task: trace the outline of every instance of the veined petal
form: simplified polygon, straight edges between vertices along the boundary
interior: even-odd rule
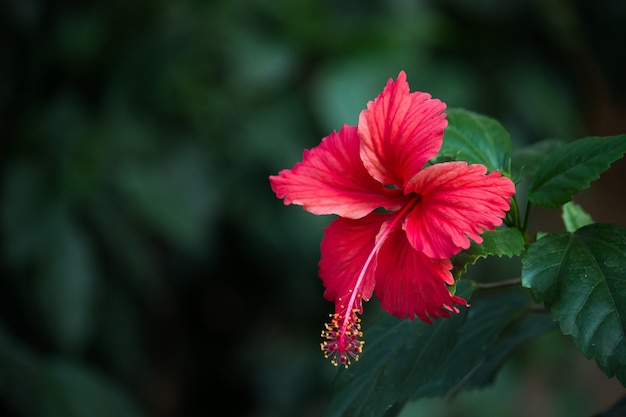
[[[302,205],[304,209],[314,214],[335,214],[350,218],[360,218],[380,207],[393,211],[402,205],[403,197],[400,192],[386,188],[370,176],[360,160],[359,151],[359,141],[356,127],[345,125],[338,133],[334,132],[323,140],[318,146],[304,152],[302,162],[297,163],[291,170],[281,170],[277,176],[270,176],[271,185],[278,198],[284,198],[285,205],[292,204]]]
[[[361,158],[365,167],[374,178],[383,184],[403,188],[412,177],[419,172],[427,161],[435,156],[442,145],[444,129],[447,125],[443,111],[446,105],[439,100],[431,98],[429,94],[421,92],[410,93],[409,86],[406,80],[406,74],[402,71],[395,82],[390,79],[383,91],[376,99],[367,103],[367,109],[361,112],[358,124],[358,133],[361,140]]]
[[[335,301],[337,314],[345,314],[347,309],[349,315],[354,310],[362,311],[361,300],[370,300],[375,285],[374,274],[376,263],[375,243],[382,225],[389,215],[373,213],[359,220],[336,218],[325,230],[324,237],[321,244],[321,259],[319,263],[319,274],[326,289],[323,297],[330,301]]]
[[[466,301],[461,298],[451,294],[446,284],[454,284],[454,279],[450,272],[452,265],[449,259],[433,259],[414,249],[408,242],[404,231],[399,226],[388,235],[378,254],[378,262],[375,275],[376,279],[376,286],[375,293],[380,302],[383,309],[391,314],[400,318],[408,318],[412,319],[416,316],[428,323],[433,319],[441,317],[449,317],[451,312],[457,313],[458,309],[453,304],[467,305]]]
[[[432,258],[447,258],[470,246],[470,238],[479,244],[483,241],[480,235],[485,230],[491,230],[500,225],[510,207],[510,199],[515,193],[515,185],[510,179],[502,176],[500,172],[495,171],[485,175],[488,168],[479,164],[469,165],[465,162],[449,162],[432,165],[426,168],[413,178],[405,191],[419,193],[423,198],[407,216],[404,225],[409,242],[417,250]]]

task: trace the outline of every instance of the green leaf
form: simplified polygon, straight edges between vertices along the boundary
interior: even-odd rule
[[[600,174],[608,169],[611,163],[621,158],[626,151],[626,135],[608,137],[590,137],[577,140],[561,147],[558,152],[553,152],[539,169],[530,184],[528,195],[529,200],[535,205],[548,208],[558,207],[571,200],[572,196],[578,192],[589,187],[591,182],[599,178]]]
[[[493,255],[510,257],[520,255],[525,247],[525,243],[523,235],[518,229],[502,227],[492,231],[487,231],[482,234],[483,242],[480,244],[472,241],[469,248],[460,252],[452,258],[453,268],[452,273],[456,280],[460,278],[462,274],[466,272],[467,266],[473,264],[480,258],[485,258]]]
[[[431,378],[445,361],[455,345],[467,314],[467,308],[461,308],[459,314],[453,314],[450,318],[438,320],[431,325],[418,320],[401,320],[389,315],[384,315],[372,328],[365,331],[366,342],[360,360],[346,369],[341,369],[334,384],[331,402],[324,416],[329,417],[351,416],[358,417],[378,417],[394,407],[407,401],[416,393],[419,387]],[[471,281],[460,281],[457,294],[467,299],[473,290]]]
[[[562,218],[566,228],[567,232],[573,232],[578,229],[582,227],[594,223],[590,215],[584,211],[581,206],[571,201],[563,205],[562,210]]]
[[[522,270],[522,284],[530,289],[536,301],[545,303],[565,334],[571,334],[576,345],[585,357],[595,359],[599,367],[610,377],[616,375],[622,384],[626,383],[626,227],[607,224],[591,224],[571,233],[567,232],[547,235],[530,246],[523,259]]]
[[[498,370],[510,353],[523,342],[547,330],[552,320],[539,319],[541,323],[527,319],[531,300],[528,294],[521,293],[518,288],[491,292],[486,296],[473,300],[459,339],[454,349],[436,375],[418,390],[416,397],[452,395],[462,389],[484,386],[492,382]]]
[[[514,151],[511,158],[512,174],[513,178],[517,178],[520,177],[528,179],[532,179],[540,167],[552,152],[563,146],[566,142],[554,139],[546,139]]]
[[[556,325],[549,314],[541,313],[534,313],[524,315],[511,323],[499,337],[496,342],[484,355],[485,361],[479,365],[481,366],[474,369],[457,389],[449,393],[452,394],[460,389],[481,388],[485,387],[493,383],[498,372],[512,353],[523,344],[551,330],[556,330]]]
[[[490,171],[504,169],[512,150],[512,146],[509,133],[504,129],[500,123],[493,119],[464,109],[447,109],[447,115],[448,125],[444,133],[444,141],[438,157],[444,160],[459,160],[486,165]]]

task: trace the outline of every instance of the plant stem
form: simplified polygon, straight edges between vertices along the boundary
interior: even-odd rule
[[[521,278],[511,278],[513,279],[509,279],[490,283],[476,283],[476,289],[491,289],[517,285],[521,283]]]

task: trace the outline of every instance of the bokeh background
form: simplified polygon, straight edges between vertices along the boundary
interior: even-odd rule
[[[626,134],[626,2],[619,0],[432,0],[217,0],[137,1],[5,0],[0,5],[0,140],[1,146],[0,415],[12,417],[86,416],[171,417],[178,416],[317,417],[324,412],[336,371],[319,352],[319,333],[332,305],[324,300],[317,270],[319,243],[330,217],[315,217],[296,207],[285,207],[270,191],[268,176],[299,161],[303,151],[343,124],[356,124],[360,110],[381,91],[387,80],[405,69],[412,89],[427,91],[454,107],[464,107],[498,119],[511,133],[516,148],[548,137],[569,140],[590,135]],[[405,408],[403,416],[591,416],[624,396],[624,389],[577,353],[568,339],[554,332],[523,347],[506,366],[492,388],[446,400],[422,400]],[[619,162],[577,200],[597,220],[624,225],[626,164]],[[558,212],[537,211],[532,219],[537,230],[560,231]],[[495,270],[479,264],[470,270],[479,280]],[[508,279],[519,270],[500,266],[494,269]]]

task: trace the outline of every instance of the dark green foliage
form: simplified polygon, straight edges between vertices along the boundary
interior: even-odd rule
[[[532,203],[542,207],[557,207],[570,201],[573,195],[580,191],[589,187],[591,182],[599,178],[600,174],[608,169],[611,163],[621,158],[626,151],[626,135],[609,137],[590,137],[574,141],[559,148],[557,152],[551,153],[535,174],[529,188],[528,198]]]
[[[468,266],[473,264],[481,258],[486,258],[490,256],[494,256],[503,257],[501,256],[511,257],[520,255],[524,249],[525,244],[523,235],[518,229],[502,227],[492,231],[488,231],[482,234],[483,241],[480,245],[472,241],[470,246],[467,250],[463,250],[452,258],[453,268],[452,272],[456,279],[460,278],[462,274],[466,272]]]
[[[519,178],[532,179],[541,166],[543,165],[550,154],[556,151],[566,143],[564,141],[553,139],[548,139],[536,142],[528,146],[518,147],[514,150],[511,160],[513,178],[517,180]]]
[[[339,372],[333,388],[333,397],[325,417],[350,415],[368,417],[380,416],[396,404],[402,404],[412,398],[420,386],[428,382],[445,362],[457,341],[468,311],[465,307],[461,312],[449,319],[436,321],[432,326],[419,320],[401,320],[389,315],[382,316],[371,329],[365,329],[366,346],[360,360],[348,368]],[[470,282],[461,282],[456,295],[469,298],[473,287]]]
[[[523,343],[553,328],[552,319],[545,313],[531,313],[528,308],[531,302],[527,294],[516,291],[495,291],[474,301],[469,309],[463,308],[459,314],[431,325],[420,321],[399,320],[391,316],[385,315],[365,331],[366,344],[360,361],[348,368],[339,372],[333,388],[333,396],[325,417],[348,416],[374,417],[382,415],[393,407],[422,397],[439,396],[452,396],[460,390],[483,387],[493,382],[496,374],[508,355]],[[474,283],[460,280],[456,294],[469,299],[474,288]]]
[[[463,109],[448,109],[446,112],[449,125],[445,131],[444,142],[439,154],[444,159],[466,161],[471,164],[483,164],[490,170],[506,170],[512,147],[510,136],[507,130],[505,130],[499,122],[491,118]]]
[[[523,258],[522,280],[524,286],[530,288],[535,299],[548,307],[564,334],[572,335],[575,343],[586,357],[595,359],[601,369],[609,376],[615,376],[626,385],[626,297],[626,228],[617,225],[591,224],[571,233],[549,234],[533,244]]]

